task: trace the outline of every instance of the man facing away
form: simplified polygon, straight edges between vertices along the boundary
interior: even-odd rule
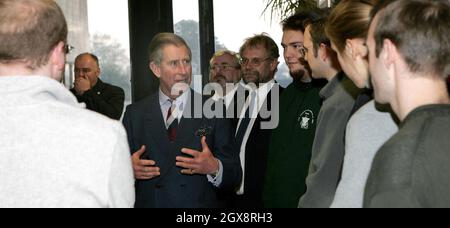
[[[191,50],[183,39],[175,34],[167,33],[162,33],[155,36],[150,44],[149,51],[149,67],[160,80],[160,90],[143,100],[127,107],[123,122],[127,130],[131,151],[135,152],[132,157],[136,183],[137,198],[135,207],[142,208],[210,208],[219,207],[218,192],[234,190],[241,179],[241,169],[230,122],[225,118],[207,117],[208,113],[203,112],[204,103],[206,99],[189,88],[192,79]],[[216,109],[220,103],[216,102]]]
[[[449,180],[450,144],[448,137],[450,133],[450,101],[445,82],[450,70],[450,31],[449,23],[450,19],[450,3],[446,1],[416,0],[398,0],[385,8],[376,15],[370,26],[367,42],[369,53],[369,66],[375,91],[375,99],[381,103],[389,103],[395,113],[402,123],[399,132],[383,145],[375,157],[366,187],[363,207],[450,207],[450,184]]]
[[[100,78],[101,71],[98,57],[90,53],[84,53],[76,57],[75,62],[75,80],[74,87],[71,91],[77,98],[78,101],[86,104],[87,109],[100,113],[118,121],[122,115],[124,104],[125,95],[123,89],[103,82]]]
[[[282,45],[284,49],[284,57],[290,71],[290,74],[294,81],[283,93],[280,98],[280,122],[278,128],[272,132],[268,157],[267,172],[264,188],[264,207],[271,208],[296,208],[298,205],[298,199],[306,192],[306,186],[305,182],[308,172],[311,155],[311,150],[315,134],[317,119],[321,105],[321,100],[319,93],[322,87],[321,83],[316,80],[312,80],[311,73],[307,64],[301,51],[304,41],[304,22],[307,20],[313,20],[318,17],[318,12],[310,12],[306,13],[299,13],[290,17],[283,21],[283,36]]]
[[[0,5],[0,116],[0,207],[132,207],[134,202],[134,194],[133,175],[125,131],[119,123],[81,108],[74,96],[59,83],[64,71],[67,46],[67,25],[62,11],[53,0],[1,0]]]

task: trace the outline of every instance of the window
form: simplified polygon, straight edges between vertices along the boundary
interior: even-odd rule
[[[192,85],[193,89],[201,94],[202,89],[201,58],[200,46],[199,25],[199,7],[198,0],[173,0],[173,11],[174,33],[182,37],[187,43],[191,49],[192,53],[192,71],[193,76]]]
[[[125,106],[131,103],[130,62],[130,56],[128,18],[128,0],[116,0],[112,1],[96,0],[56,0],[65,14],[69,29],[68,43],[76,48],[67,57],[67,69],[64,79],[64,83],[67,88],[72,88],[74,79],[73,67],[75,57],[81,53],[90,52],[99,57],[99,63],[102,72],[100,76],[101,80],[107,83],[123,88],[126,95]]]
[[[216,44],[216,49],[228,49],[232,51],[238,52],[245,39],[254,35],[263,33],[264,32],[270,35],[279,46],[280,56],[279,60],[280,62],[279,69],[275,78],[283,87],[287,87],[292,81],[286,64],[283,57],[283,50],[281,46],[282,35],[283,35],[281,26],[279,21],[271,21],[270,16],[266,16],[262,15],[266,5],[266,1],[256,0],[214,0],[213,4],[214,4],[215,35],[217,38],[219,45]]]

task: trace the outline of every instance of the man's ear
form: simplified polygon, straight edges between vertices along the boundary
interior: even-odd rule
[[[153,62],[152,61],[149,65],[149,67],[156,77],[160,78],[161,76],[161,70],[159,66]]]
[[[328,57],[330,54],[329,52],[334,50],[332,50],[326,45],[322,43],[319,46],[318,54],[320,59],[325,62]]]
[[[49,62],[51,63],[53,69],[57,71],[64,71],[65,67],[66,60],[66,56],[64,48],[64,42],[61,41],[54,47],[51,53],[49,58]]]
[[[380,54],[380,58],[387,68],[388,68],[393,64],[394,64],[398,56],[398,51],[396,47],[390,40],[386,39],[384,39],[383,43],[383,47]]]

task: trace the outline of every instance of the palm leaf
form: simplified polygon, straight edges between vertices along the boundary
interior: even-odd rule
[[[313,9],[317,7],[317,3],[316,0],[264,0],[266,1],[266,5],[264,10],[262,14],[270,13],[270,16],[271,20],[277,20],[281,19],[281,20],[295,13],[296,12],[300,11]]]

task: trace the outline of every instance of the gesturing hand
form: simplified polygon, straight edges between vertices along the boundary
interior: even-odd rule
[[[143,146],[142,145],[141,149],[136,152],[132,155],[132,160],[135,178],[138,180],[149,180],[161,175],[160,172],[160,168],[156,166],[156,162],[152,160],[142,160],[141,157],[145,152],[147,147]]]
[[[194,174],[209,175],[215,174],[219,169],[219,161],[216,159],[206,143],[206,136],[201,139],[202,148],[202,152],[190,149],[184,148],[180,151],[183,153],[192,156],[192,158],[183,157],[179,156],[176,159],[176,165],[184,169],[180,172],[183,174],[192,175]]]

